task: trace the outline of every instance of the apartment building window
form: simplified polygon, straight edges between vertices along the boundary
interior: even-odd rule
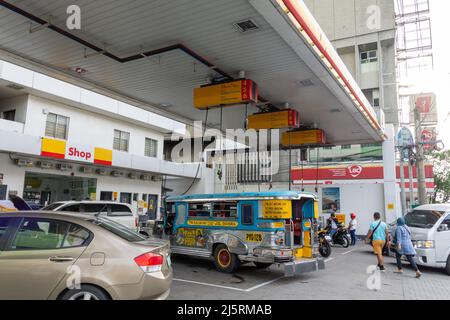
[[[115,150],[128,152],[129,148],[129,143],[130,133],[118,130],[114,130],[114,134],[113,149]]]
[[[361,63],[362,64],[364,64],[378,61],[377,54],[377,50],[370,50],[368,51],[364,51],[360,53]]]
[[[45,132],[46,137],[51,137],[64,140],[67,139],[67,135],[69,122],[69,118],[64,116],[52,113],[49,113],[47,116]]]
[[[158,141],[154,139],[146,138],[145,139],[145,156],[149,157],[153,157],[156,158],[157,156],[157,147]]]

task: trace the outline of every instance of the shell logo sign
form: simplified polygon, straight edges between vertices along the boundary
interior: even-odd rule
[[[63,159],[84,162],[108,166],[112,166],[112,150],[88,146],[83,146],[75,145],[71,144],[66,141],[46,138],[43,138],[41,146],[41,156],[59,159]]]

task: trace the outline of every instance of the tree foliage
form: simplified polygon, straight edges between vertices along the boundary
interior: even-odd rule
[[[433,198],[433,203],[446,203],[450,201],[450,150],[446,150],[448,151],[435,152],[431,155],[434,167],[434,182],[436,187],[435,192]]]

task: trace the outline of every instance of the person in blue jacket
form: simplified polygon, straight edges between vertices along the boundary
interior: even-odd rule
[[[417,265],[414,259],[416,252],[413,246],[411,239],[411,233],[408,227],[405,223],[405,218],[401,217],[397,219],[397,226],[394,237],[394,242],[396,254],[397,267],[396,273],[402,274],[403,272],[401,257],[404,255],[407,259],[413,268],[416,272],[416,278],[419,278],[422,274],[419,270]]]

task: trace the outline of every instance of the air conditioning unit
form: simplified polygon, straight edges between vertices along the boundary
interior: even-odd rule
[[[50,169],[54,168],[54,164],[49,162],[41,161],[37,163],[38,166],[43,169]]]
[[[135,173],[129,173],[128,176],[128,178],[133,179],[137,179],[137,174]]]
[[[147,174],[142,174],[140,177],[140,179],[146,181],[150,181],[152,178],[152,176]]]
[[[116,177],[123,177],[124,175],[124,173],[119,171],[112,171],[111,174],[111,176]]]
[[[94,173],[94,168],[90,167],[80,167],[79,170],[80,172],[90,174]]]
[[[104,169],[97,169],[96,172],[96,174],[101,175],[106,175],[106,170]]]
[[[73,169],[72,165],[66,164],[58,164],[58,166],[57,166],[59,170],[64,171],[72,171]]]
[[[18,165],[20,167],[33,167],[33,162],[29,160],[21,159],[16,159],[15,161],[16,165]]]

